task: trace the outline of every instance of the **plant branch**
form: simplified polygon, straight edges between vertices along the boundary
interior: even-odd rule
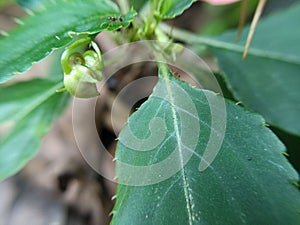
[[[196,45],[196,44],[200,45],[204,45],[210,47],[227,50],[239,53],[243,54],[244,50],[244,46],[240,45],[236,43],[231,43],[216,39],[209,37],[204,37],[185,30],[172,27],[164,23],[160,23],[159,27],[162,31],[176,39],[185,43]],[[296,56],[290,56],[279,53],[272,51],[255,48],[250,48],[248,54],[248,55],[276,60],[295,64],[300,65],[300,58]]]

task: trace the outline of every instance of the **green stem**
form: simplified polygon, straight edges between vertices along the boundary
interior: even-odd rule
[[[235,45],[237,44],[232,44],[227,42],[221,41],[215,39],[203,37],[204,36],[199,36],[195,34],[185,30],[172,27],[169,26],[165,24],[161,23],[159,27],[160,29],[166,33],[170,33],[173,38],[186,43],[193,44],[199,44],[217,48],[225,49],[238,52],[243,52],[243,46]]]
[[[158,15],[161,10],[160,8],[162,7],[163,1],[161,0],[152,0],[147,4],[146,4],[142,10],[142,11],[143,18],[145,18],[145,24],[143,29],[141,29],[141,32],[144,37],[145,38],[147,39],[150,38],[150,40],[155,32],[155,31],[161,20],[161,19]]]
[[[139,14],[141,18],[145,18],[149,16],[151,10],[150,9],[150,3],[151,2],[147,1],[142,8],[139,13]]]
[[[210,47],[227,50],[233,52],[241,53],[241,58],[244,51],[244,46],[215,39],[211,38],[203,37],[185,30],[180,29],[168,26],[168,25],[161,23],[158,27],[164,32],[171,35],[173,38],[186,43],[194,45],[196,44],[200,45],[204,45]],[[300,58],[296,56],[289,56],[276,52],[254,48],[250,48],[248,54],[249,55],[264,58],[272,59],[276,60],[295,64],[300,65]]]
[[[128,0],[117,0],[119,6],[122,13],[125,14],[129,11],[130,7],[129,6]]]

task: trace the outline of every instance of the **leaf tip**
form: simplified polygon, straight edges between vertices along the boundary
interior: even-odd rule
[[[292,185],[299,189],[300,189],[300,186],[299,181],[293,180],[291,182]]]
[[[291,156],[285,151],[283,152],[281,152],[281,154],[287,157]]]
[[[264,127],[268,127],[271,126],[267,123],[265,122],[261,125]]]
[[[2,30],[0,30],[0,35],[6,37],[10,36],[9,35],[6,31]]]
[[[30,16],[34,16],[34,12],[31,10],[27,8],[26,7],[25,12]]]
[[[117,212],[114,210],[110,212],[109,215],[110,216],[112,216]]]
[[[117,197],[117,195],[113,195],[111,199],[111,200],[115,200]]]
[[[13,20],[14,20],[16,24],[21,25],[21,26],[24,25],[24,22],[20,19],[16,17],[14,17]]]

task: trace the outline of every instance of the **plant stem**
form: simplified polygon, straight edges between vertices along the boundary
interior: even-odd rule
[[[148,0],[143,6],[139,13],[139,14],[141,18],[144,18],[148,16],[150,12],[150,3]]]
[[[130,8],[129,5],[128,0],[117,0],[119,6],[122,13],[124,14],[128,12]]]
[[[200,36],[188,31],[181,29],[175,28],[163,23],[162,22],[159,26],[160,29],[166,33],[168,33],[174,38],[180,41],[191,44],[199,44],[213,47],[218,48],[225,49],[237,52],[243,52],[243,47],[233,43],[229,43],[222,41],[206,37]]]
[[[200,36],[196,34],[192,33],[188,31],[172,27],[163,23],[158,26],[161,30],[173,38],[186,43],[194,45],[198,44],[199,45],[203,45],[219,49],[229,50],[227,51],[235,52],[243,54],[244,50],[244,46],[240,45],[236,43],[231,43],[212,38]],[[272,59],[276,60],[295,64],[300,65],[300,61],[299,57],[293,56],[288,56],[274,51],[266,50],[255,48],[250,48],[248,54],[249,55],[264,58]]]

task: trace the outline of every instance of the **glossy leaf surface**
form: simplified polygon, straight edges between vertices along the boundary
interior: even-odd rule
[[[221,97],[212,92],[194,88],[171,76],[160,78],[151,96],[130,119],[120,135],[116,153],[117,167],[117,176],[119,184],[116,196],[117,200],[113,213],[112,225],[119,225],[142,224],[146,225],[159,224],[189,225],[208,224],[222,225],[243,224],[263,224],[267,221],[271,225],[286,224],[292,225],[300,223],[300,217],[298,213],[300,202],[300,192],[290,183],[298,179],[298,175],[282,154],[284,146],[269,129],[264,126],[264,120],[259,116],[249,112],[230,102],[224,103]],[[226,103],[226,114],[221,110]],[[217,144],[224,136],[221,146]]]

